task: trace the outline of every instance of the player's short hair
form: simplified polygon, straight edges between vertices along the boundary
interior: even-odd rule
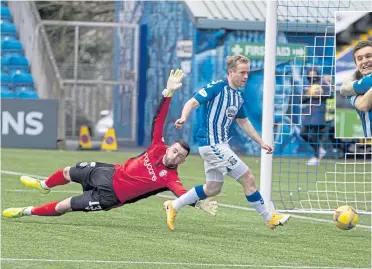
[[[226,57],[227,67],[227,73],[229,69],[231,69],[235,71],[238,64],[245,63],[249,63],[249,59],[247,57],[240,55],[236,55],[232,56],[228,56]]]
[[[362,40],[364,41],[359,41],[355,46],[353,49],[352,53],[354,58],[354,63],[355,61],[355,56],[354,56],[357,51],[365,47],[372,47],[372,41],[370,40]]]
[[[356,64],[355,54],[357,51],[365,47],[372,47],[372,41],[370,40],[363,40],[358,42],[353,49],[352,53],[353,55],[354,61]],[[362,78],[363,76],[359,70],[357,70],[354,74],[355,79],[358,80]]]
[[[180,139],[181,140],[177,140],[172,143],[175,144],[177,143],[181,145],[183,149],[184,148],[187,152],[187,155],[184,157],[187,157],[189,155],[190,151],[190,147],[188,143],[184,140]]]

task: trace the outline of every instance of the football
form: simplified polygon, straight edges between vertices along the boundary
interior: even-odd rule
[[[355,209],[350,206],[342,206],[337,209],[334,213],[333,219],[336,226],[340,229],[345,230],[349,230],[355,227],[358,222],[359,218],[357,213]]]

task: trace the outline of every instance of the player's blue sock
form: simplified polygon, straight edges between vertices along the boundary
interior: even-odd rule
[[[246,198],[251,206],[262,216],[263,216],[266,221],[268,221],[271,219],[272,215],[272,214],[268,208],[265,204],[263,199],[259,191],[257,189],[257,191],[250,195],[246,196]]]
[[[172,201],[172,205],[175,210],[180,210],[183,206],[195,203],[196,202],[201,199],[203,200],[203,199],[207,198],[207,197],[203,189],[203,185],[198,185],[200,186],[196,186],[178,198]]]

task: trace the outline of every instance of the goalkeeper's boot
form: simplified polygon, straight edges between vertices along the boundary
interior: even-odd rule
[[[24,210],[28,207],[22,207],[20,208],[9,208],[3,211],[2,215],[5,217],[10,218],[17,218],[22,217],[27,215],[25,213],[24,215]]]
[[[27,176],[22,176],[21,175],[20,180],[25,186],[38,189],[41,193],[46,194],[48,194],[50,191],[50,189],[46,189],[42,187],[41,182],[39,179],[37,179]]]
[[[277,214],[274,210],[272,213],[272,217],[267,223],[268,227],[273,230],[275,230],[278,226],[282,226],[290,219],[291,215],[287,214]]]
[[[171,199],[170,201],[169,199],[168,201],[164,202],[163,206],[166,212],[166,220],[168,228],[172,231],[174,231],[174,224],[177,213],[177,211],[173,208]]]

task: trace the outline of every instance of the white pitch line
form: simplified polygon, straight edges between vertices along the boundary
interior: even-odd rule
[[[318,222],[333,224],[333,221],[322,219],[291,214],[292,218],[294,218],[313,221]],[[1,173],[15,176],[28,175],[32,177],[36,177],[40,179],[46,179],[48,178],[43,176],[37,175],[33,175],[25,173],[13,172],[15,171],[0,170]],[[232,205],[222,203],[218,203],[218,207],[219,206],[227,208],[243,210],[248,211],[256,211],[253,209],[248,207]],[[63,191],[53,190],[53,192],[58,193],[80,193],[82,192],[72,191]],[[14,190],[4,190],[2,191],[23,192],[34,192],[36,191],[26,190],[21,190],[18,189]],[[176,198],[173,196],[166,195],[160,194],[155,195],[163,198],[170,199]],[[358,228],[362,228],[372,230],[372,227],[370,226],[358,224],[357,226]]]
[[[130,264],[167,265],[195,266],[216,267],[225,267],[232,268],[230,267],[265,268],[294,268],[303,269],[307,268],[310,269],[314,268],[323,269],[355,269],[357,268],[341,267],[335,267],[313,266],[298,266],[282,265],[284,266],[276,265],[266,265],[244,264],[221,264],[199,263],[173,262],[167,262],[145,261],[121,261],[99,260],[75,260],[63,259],[59,260],[55,259],[32,259],[10,258],[1,258],[0,261],[6,261],[13,262],[11,261],[34,262],[51,262],[74,263],[85,263],[90,264],[88,263],[115,264]],[[361,269],[369,269],[367,268],[358,268]]]

